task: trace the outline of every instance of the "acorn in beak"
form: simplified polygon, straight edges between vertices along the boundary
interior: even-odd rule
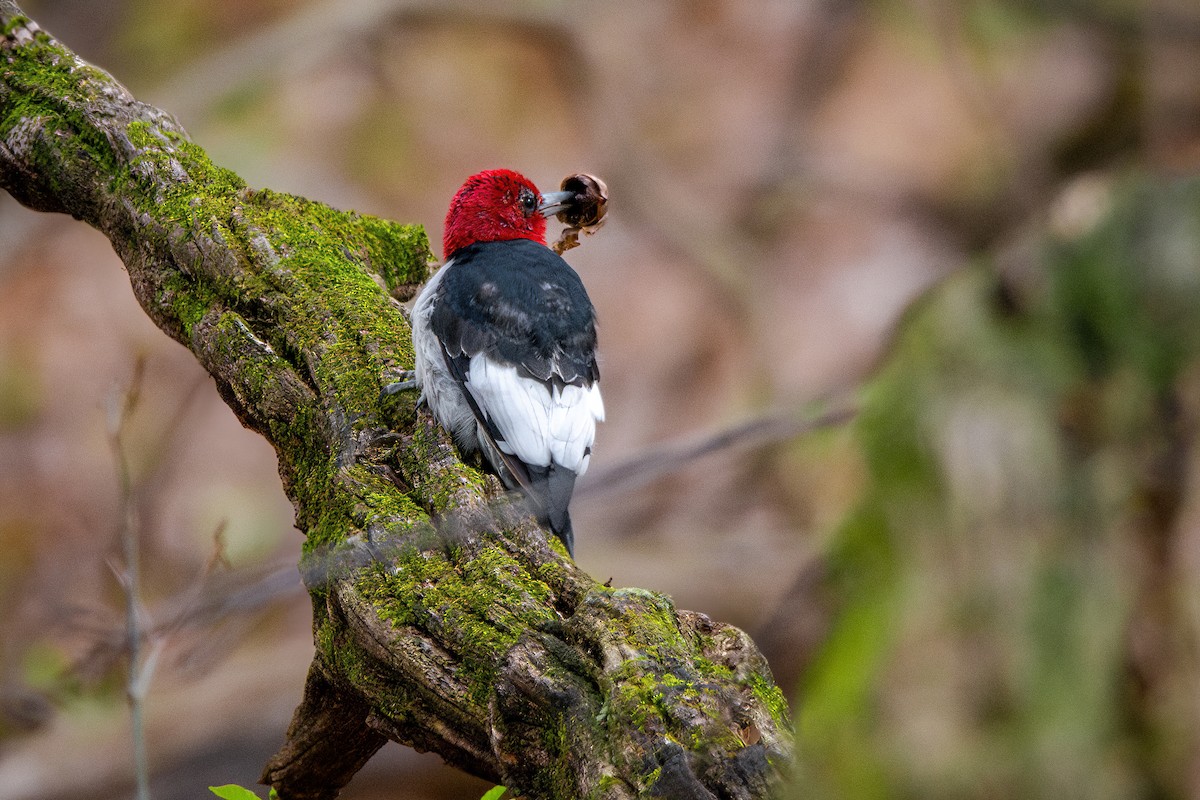
[[[574,228],[595,228],[603,221],[606,211],[608,196],[607,187],[603,181],[597,177],[586,173],[577,173],[564,178],[560,185],[560,191],[543,194],[538,210],[544,217],[556,216],[560,222]]]
[[[560,191],[543,194],[537,210],[546,217],[554,216],[566,226],[560,238],[552,247],[559,254],[578,245],[578,235],[581,231],[586,234],[594,233],[602,224],[606,216],[608,195],[606,184],[596,176],[584,173],[577,173],[564,178],[560,185]]]

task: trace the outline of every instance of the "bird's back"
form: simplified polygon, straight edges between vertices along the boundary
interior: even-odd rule
[[[421,293],[414,314],[414,339],[418,353],[418,371],[426,398],[440,423],[454,433],[461,447],[481,450],[508,486],[526,491],[540,508],[540,515],[570,547],[573,538],[567,509],[576,477],[587,470],[597,422],[605,417],[597,379],[595,311],[579,277],[561,257],[534,241],[520,240],[478,243],[461,248]]]

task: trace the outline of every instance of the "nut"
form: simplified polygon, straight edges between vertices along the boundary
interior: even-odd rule
[[[560,185],[560,190],[572,192],[575,196],[570,206],[557,214],[557,219],[568,226],[576,228],[594,228],[600,225],[605,217],[608,195],[606,184],[596,176],[584,173],[577,173],[564,178]]]
[[[592,234],[603,224],[606,215],[608,195],[606,184],[598,177],[584,173],[576,173],[563,179],[560,185],[561,191],[569,191],[575,194],[570,204],[555,217],[566,226],[552,248],[558,255],[579,245],[579,233]]]

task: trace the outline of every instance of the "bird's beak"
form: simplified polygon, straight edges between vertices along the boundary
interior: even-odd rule
[[[555,215],[569,207],[576,197],[575,193],[570,191],[547,192],[541,195],[542,200],[537,209],[539,213],[548,218]]]

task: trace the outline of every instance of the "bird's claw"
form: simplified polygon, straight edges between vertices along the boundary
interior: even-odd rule
[[[385,396],[390,396],[401,392],[414,390],[420,388],[415,371],[403,371],[400,375],[401,380],[385,386],[381,393]]]

